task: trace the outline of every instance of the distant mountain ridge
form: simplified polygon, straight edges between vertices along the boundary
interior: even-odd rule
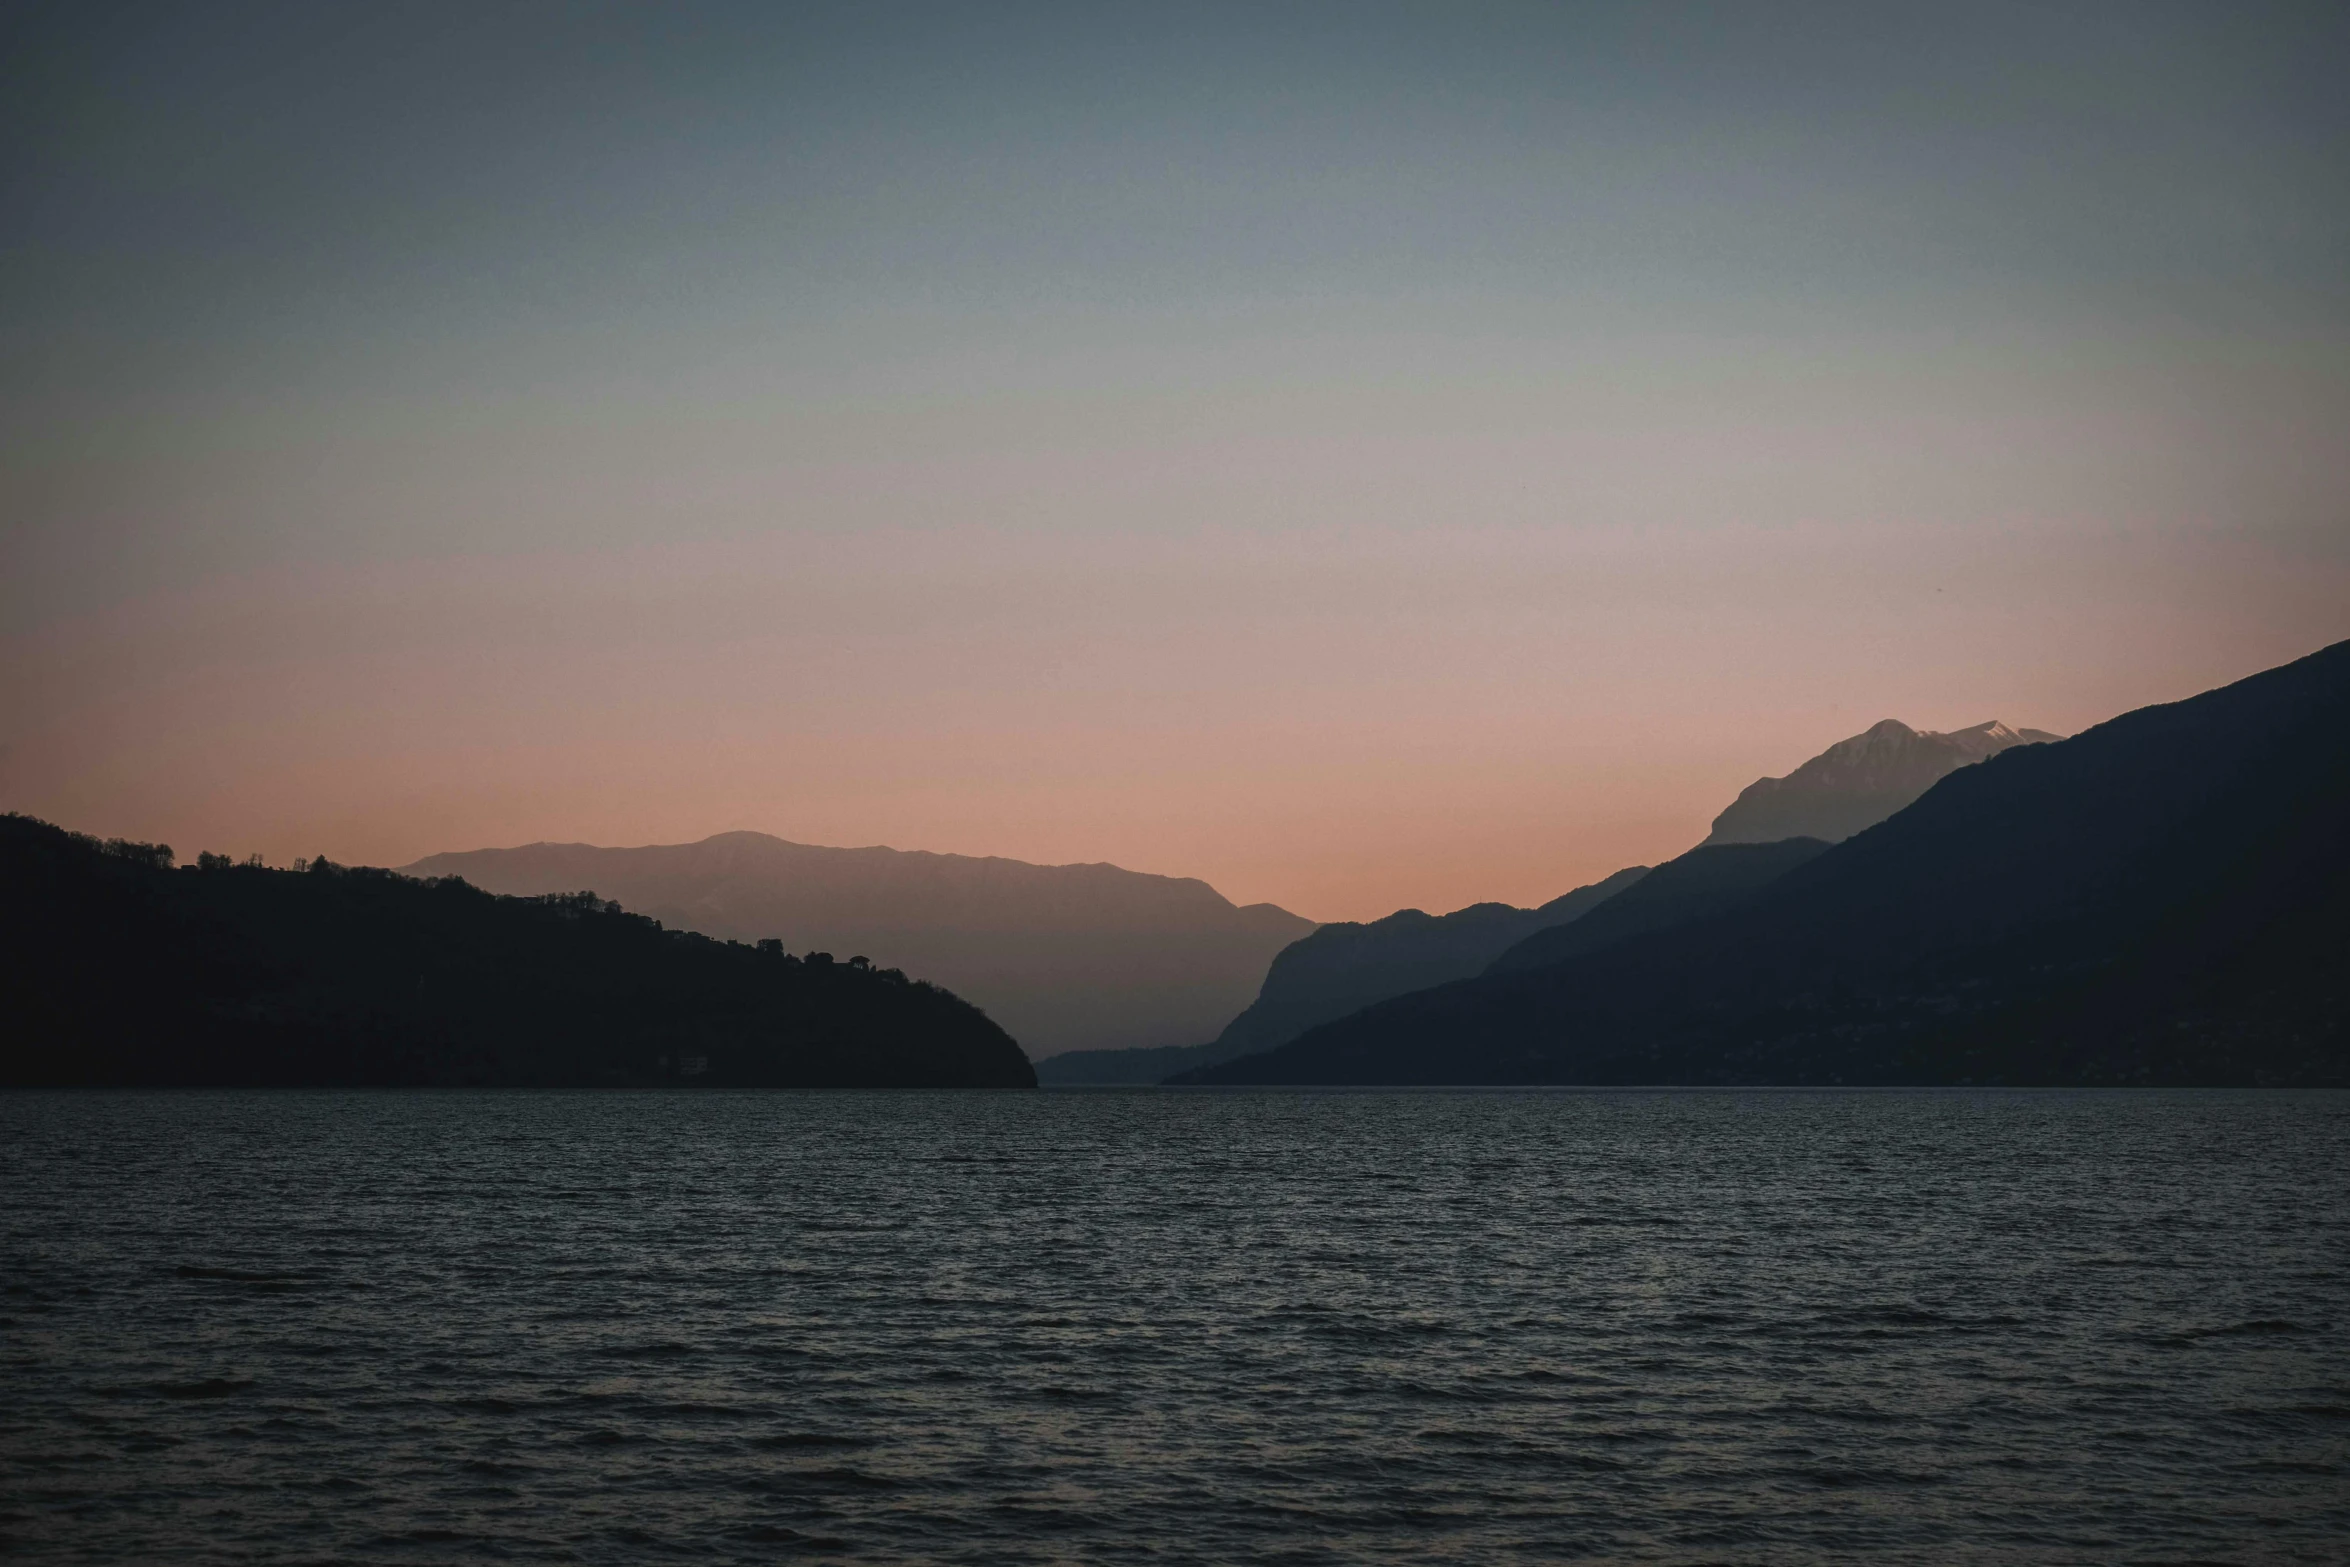
[[[1038,1074],[1044,1084],[1156,1083],[1180,1072],[1272,1048],[1310,1028],[1390,997],[1481,972],[1494,958],[1535,931],[1577,919],[1639,881],[1647,868],[1634,866],[1530,910],[1496,902],[1478,904],[1437,917],[1412,908],[1369,922],[1332,922],[1293,942],[1274,956],[1256,998],[1208,1044],[1146,1051],[1082,1051],[1045,1063]]]
[[[1764,778],[1749,786],[1717,819],[1699,849],[1660,868],[1664,874],[1630,898],[1614,897],[1638,879],[1630,871],[1532,911],[1484,903],[1438,918],[1410,909],[1367,924],[1345,922],[1326,926],[1277,955],[1257,1000],[1209,1044],[1149,1052],[1077,1051],[1039,1074],[1047,1084],[1163,1081],[1273,1048],[1303,1031],[1384,999],[1471,976],[1488,964],[1504,969],[1538,966],[1636,933],[1726,910],[1802,860],[1897,813],[1950,772],[2019,745],[2056,742],[2061,736],[1993,721],[1949,733],[1919,731],[1890,718],[1828,748],[1783,778]],[[1605,906],[1595,923],[1584,916]]]
[[[1715,819],[1704,845],[1775,842],[1801,837],[1837,843],[1897,813],[1951,772],[2019,745],[2056,742],[2064,737],[2034,729],[2015,730],[1996,720],[1953,732],[1919,731],[1889,718],[1829,748],[1783,777],[1758,779]]]
[[[1251,1000],[1272,956],[1315,924],[1269,904],[1235,906],[1203,881],[1138,873],[1107,864],[1045,866],[1004,858],[799,844],[760,833],[731,831],[692,844],[620,848],[554,843],[433,855],[403,869],[417,876],[457,875],[494,893],[540,894],[588,889],[668,925],[728,939],[779,938],[788,949],[861,956],[943,986],[988,1012],[1035,1059],[1073,1048],[1181,1045],[1212,1035]]]
[[[1552,916],[1477,969],[1459,961],[1441,966],[1410,945],[1423,929],[1399,915],[1365,926],[1329,926],[1287,949],[1274,965],[1323,945],[1328,935],[1348,944],[1337,949],[1342,963],[1359,964],[1351,994],[1366,998],[1351,1006],[1349,990],[1330,986],[1305,996],[1319,1006],[1292,1006],[1287,1015],[1301,1021],[1273,1043],[1260,1044],[1243,1033],[1239,1049],[1223,1045],[1218,1054],[1191,1053],[1187,1059],[1166,1058],[1166,1072],[1155,1081],[1179,1084],[1208,1081],[1208,1069],[1274,1048],[1323,1023],[1335,1022],[1374,1004],[1482,974],[1497,974],[1542,967],[1580,953],[1600,950],[1636,935],[1720,914],[1749,901],[1781,876],[1830,847],[1814,838],[1770,844],[1702,846],[1656,868],[1632,868],[1554,901],[1537,911],[1513,910],[1523,930],[1540,914]],[[1486,944],[1459,941],[1450,955],[1462,961],[1482,953]],[[1407,962],[1362,972],[1398,946]],[[1478,935],[1507,932],[1488,916],[1475,929]],[[1349,934],[1379,932],[1386,926],[1392,933],[1379,943]],[[1481,904],[1463,915],[1508,906]],[[1409,980],[1433,972],[1441,977],[1414,984]],[[1043,1084],[1066,1080],[1040,1073]],[[1405,912],[1430,925],[1428,916]],[[1269,975],[1265,993],[1276,993]]]
[[[2017,745],[2060,739],[2041,730],[2014,730],[1997,720],[1952,733],[1921,732],[1889,719],[1813,758],[1784,779],[1758,779],[1717,819],[1706,842],[1643,881],[1644,869],[1624,872],[1532,911],[1485,903],[1438,918],[1410,909],[1374,922],[1329,924],[1277,955],[1259,997],[1211,1044],[1138,1056],[1082,1052],[1039,1074],[1044,1083],[1163,1081],[1261,1052],[1362,1007],[1485,971],[1535,967],[1645,931],[1724,911],[1828,846],[1896,813],[1949,772]]]
[[[1789,870],[1739,907],[1536,966],[1398,996],[1275,1049],[1198,1072],[1197,1081],[1283,1083],[2350,1083],[2350,740],[2350,642],[2186,701],[2131,712],[2067,741],[2019,746],[1949,773],[1906,810]]]

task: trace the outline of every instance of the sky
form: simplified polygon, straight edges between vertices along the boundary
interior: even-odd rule
[[[1550,896],[1693,845],[1737,790],[1887,716],[1938,729],[1995,719],[2065,732],[2252,673],[2350,635],[2350,10],[2328,6],[1108,4],[12,6],[0,10],[0,808],[196,851],[378,863],[529,841],[678,842],[728,830],[1184,874],[1324,920]]]

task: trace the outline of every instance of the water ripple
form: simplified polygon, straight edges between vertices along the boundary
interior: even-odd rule
[[[1009,1095],[109,1094],[0,1096],[0,1546],[38,1561],[1095,1561],[2339,1562],[2350,1514],[2350,1095],[2107,1093],[1134,1093]]]

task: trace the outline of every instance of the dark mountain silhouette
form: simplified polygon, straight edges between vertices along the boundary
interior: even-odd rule
[[[1380,1000],[1482,972],[1496,956],[1533,932],[1579,918],[1640,880],[1647,868],[1635,866],[1531,909],[1486,902],[1437,917],[1413,908],[1370,922],[1327,923],[1276,954],[1255,1000],[1207,1044],[1146,1051],[1077,1051],[1039,1066],[1040,1081],[1047,1084],[1158,1083],[1175,1073],[1272,1048],[1316,1025],[1342,1017]]]
[[[1579,921],[1642,881],[1648,868],[1634,866],[1530,910],[1497,903],[1478,904],[1440,917],[1408,909],[1373,922],[1328,924],[1284,949],[1273,961],[1256,1001],[1227,1027],[1218,1043],[1234,1046],[1234,1056],[1276,1047],[1311,1027],[1351,1013],[1377,1001],[1481,972],[1493,959],[1533,933]]]
[[[1763,778],[1748,786],[1715,821],[1705,844],[1777,842],[1802,836],[1837,843],[1903,810],[1948,773],[2018,745],[2055,742],[2063,737],[2035,729],[2014,730],[1996,721],[1953,732],[1920,732],[1890,718],[1836,744],[1783,778]]]
[[[1639,933],[1727,910],[1803,860],[1902,809],[1949,772],[2014,746],[2062,739],[2041,730],[2014,730],[1996,721],[1949,733],[1920,732],[1888,719],[1812,759],[1786,778],[1757,780],[1717,819],[1705,845],[1666,866],[1631,899],[1613,897],[1637,877],[1630,871],[1532,911],[1485,903],[1438,918],[1410,909],[1376,922],[1330,924],[1284,949],[1276,958],[1256,1001],[1209,1044],[1138,1051],[1072,1051],[1039,1072],[1045,1084],[1150,1083],[1274,1048],[1307,1029],[1385,999],[1480,973],[1490,964],[1503,969],[1535,967]],[[1608,916],[1593,924],[1582,916],[1605,900]]]
[[[1202,1082],[1447,1083],[2350,1083],[2350,643],[2186,701],[2132,712],[2066,742],[2017,747],[1949,774],[1906,810],[1786,873],[1740,908],[1532,968],[1491,974],[1383,1002],[1272,1051],[1190,1074]]]
[[[1490,966],[1491,973],[1540,967],[1583,952],[1594,951],[1628,937],[1712,916],[1747,902],[1780,876],[1826,851],[1829,845],[1817,839],[1798,838],[1775,843],[1702,846],[1654,869],[1633,885],[1574,921],[1537,931],[1500,954]]]
[[[7,1016],[0,1082],[10,1085],[704,1085],[818,1087],[1028,1087],[1034,1074],[1013,1040],[975,1008],[940,988],[865,963],[713,941],[622,912],[589,893],[531,899],[498,898],[453,879],[430,881],[325,863],[285,872],[203,856],[198,867],[172,870],[169,848],[89,839],[28,818],[0,817],[0,990]]]
[[[1107,864],[1044,866],[1012,860],[874,848],[842,849],[797,844],[758,833],[732,831],[693,844],[619,849],[560,843],[432,856],[403,869],[417,875],[457,875],[497,893],[540,894],[590,885],[632,911],[717,938],[779,937],[789,948],[856,952],[931,979],[984,1009],[1037,1058],[1080,1047],[1138,1047],[1188,1043],[1213,1033],[1248,1002],[1274,953],[1315,926],[1270,904],[1236,907],[1203,881],[1135,873]]]

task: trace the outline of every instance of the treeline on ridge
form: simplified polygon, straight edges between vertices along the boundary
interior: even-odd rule
[[[10,1041],[0,1053],[0,1085],[1026,1087],[1035,1076],[1015,1041],[976,1008],[942,989],[888,969],[674,931],[587,893],[527,898],[492,896],[454,877],[426,879],[318,860],[284,871],[207,854],[177,870],[169,847],[86,837],[25,816],[0,817],[0,960]]]

